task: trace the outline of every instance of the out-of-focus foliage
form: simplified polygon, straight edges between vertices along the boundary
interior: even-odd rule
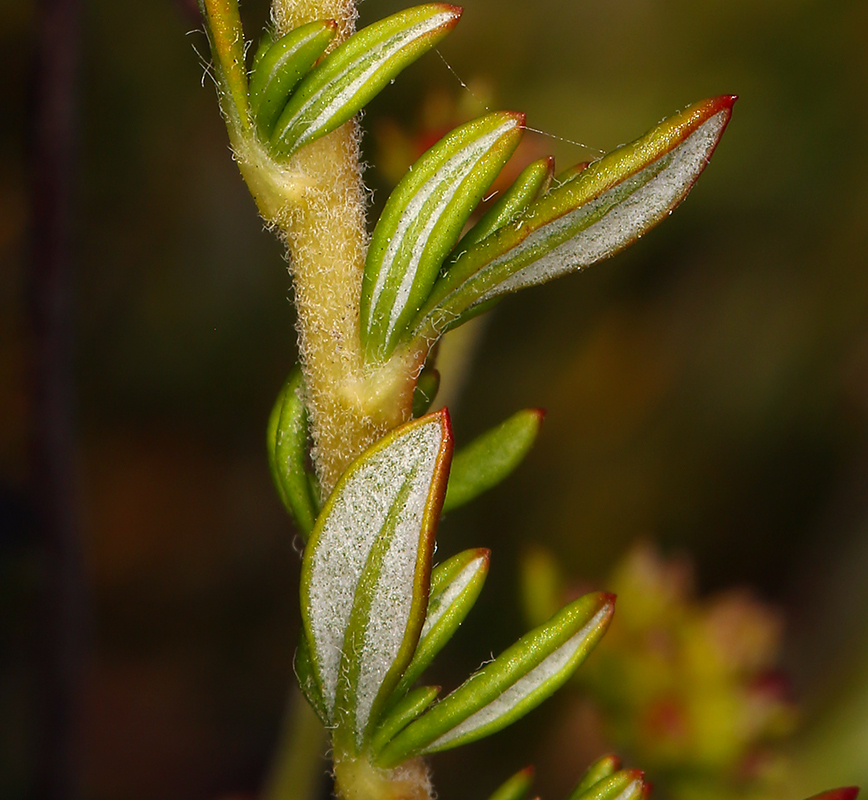
[[[578,679],[594,701],[608,744],[643,765],[662,796],[680,800],[785,796],[780,780],[788,765],[770,745],[793,732],[796,710],[787,697],[788,685],[778,671],[782,631],[780,617],[746,590],[730,590],[704,600],[697,599],[688,560],[664,560],[650,544],[634,546],[603,583],[618,595],[617,613],[604,643]],[[552,601],[572,594],[550,554],[539,550],[528,553],[523,563],[522,585],[525,610],[529,617],[546,616]]]

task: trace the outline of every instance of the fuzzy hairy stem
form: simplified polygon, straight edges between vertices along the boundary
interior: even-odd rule
[[[432,790],[427,769],[422,759],[412,759],[394,770],[379,769],[368,762],[364,757],[341,760],[335,760],[335,780],[336,792],[339,800],[431,800]]]
[[[306,385],[313,443],[312,455],[324,493],[328,494],[348,464],[365,449],[410,416],[414,382],[421,354],[406,354],[373,371],[364,364],[359,337],[359,303],[367,241],[365,216],[366,194],[361,175],[358,126],[351,121],[334,132],[302,148],[285,164],[275,163],[255,137],[230,124],[230,134],[238,163],[265,220],[281,234],[286,243],[296,298],[301,363]],[[271,13],[279,34],[316,19],[331,18],[338,22],[337,44],[352,33],[357,12],[353,0],[274,0]]]

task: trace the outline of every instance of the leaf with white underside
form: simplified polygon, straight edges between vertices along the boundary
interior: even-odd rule
[[[406,694],[394,708],[384,715],[370,741],[370,749],[372,753],[376,754],[399,732],[422,713],[435,699],[440,690],[439,686],[422,686]]]
[[[305,465],[308,442],[308,414],[302,395],[303,380],[300,368],[296,365],[291,372],[277,399],[268,423],[267,440],[269,464],[278,493],[303,538],[307,538],[313,528],[318,512],[318,505],[311,486],[311,476]]]
[[[473,307],[503,295],[582,268],[613,255],[646,233],[683,200],[710,158],[730,118],[735,97],[725,96],[698,103],[662,122],[643,137],[608,154],[531,204],[519,217],[461,254],[445,275],[438,280],[423,307],[411,325],[413,339],[429,342],[472,315]]]
[[[313,672],[322,697],[328,722],[336,725],[335,747],[357,748],[411,659],[423,624],[427,604],[433,546],[451,457],[452,441],[448,413],[444,410],[401,426],[360,456],[345,472],[321,513],[304,552],[301,580],[301,611]]]
[[[447,512],[466,504],[479,495],[497,485],[516,469],[529,451],[536,439],[545,413],[539,409],[526,409],[518,412],[494,428],[483,434],[456,453],[453,462],[443,511]]]
[[[296,652],[293,666],[301,689],[309,703],[323,724],[329,724],[329,715],[326,710],[325,703],[315,675],[309,649],[306,638],[302,634]]]
[[[498,112],[477,119],[451,132],[431,148],[417,161],[391,194],[372,236],[365,263],[361,300],[361,334],[367,361],[383,362],[393,350],[396,342],[429,294],[446,257],[455,245],[467,220],[518,145],[523,131],[524,114]]]
[[[434,3],[407,9],[360,30],[332,52],[302,80],[277,122],[271,140],[271,149],[278,157],[288,157],[299,148],[330,132],[349,120],[406,67],[436,45],[454,27],[461,15],[461,8],[446,4]]]
[[[513,220],[532,202],[547,191],[552,181],[554,165],[554,157],[547,157],[532,163],[521,172],[512,185],[467,232],[461,239],[455,249],[455,257]]]
[[[624,770],[616,773],[593,784],[578,796],[572,795],[572,800],[639,800],[648,794],[650,787],[645,781],[643,772],[636,770]]]
[[[588,790],[604,779],[608,778],[620,769],[621,763],[619,758],[612,754],[607,754],[598,759],[590,765],[577,785],[566,799],[569,800],[578,800]]]
[[[533,781],[534,771],[533,767],[529,766],[521,770],[509,778],[491,794],[487,800],[521,800],[527,793]]]
[[[584,595],[558,612],[549,622],[527,634],[399,734],[382,752],[376,761],[380,767],[391,768],[414,756],[449,749],[494,733],[523,716],[558,689],[584,660],[605,632],[614,610],[614,596],[606,593]]]
[[[490,560],[490,551],[482,548],[461,552],[433,570],[426,617],[413,658],[395,689],[387,707],[393,705],[416,681],[458,629],[475,603],[487,577]]]

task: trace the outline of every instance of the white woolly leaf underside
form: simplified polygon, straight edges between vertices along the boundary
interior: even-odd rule
[[[563,274],[588,266],[611,255],[646,232],[686,193],[704,168],[728,118],[728,111],[721,111],[705,122],[682,143],[664,157],[670,162],[656,175],[614,207],[599,220],[570,239],[516,272],[481,296],[474,304],[483,302],[497,296],[548,281]],[[538,229],[517,246],[484,267],[485,272],[494,269],[505,262],[519,259],[526,253],[545,248],[545,242],[558,238],[561,232],[574,227],[583,219],[611,201],[611,194],[625,192],[625,184],[621,183],[594,200]],[[631,184],[642,183],[648,172],[659,169],[659,164],[655,162],[628,180]]]
[[[420,635],[420,646],[434,627],[460,598],[464,591],[478,573],[483,566],[485,559],[480,557],[473,560],[461,570],[440,594],[430,600],[428,613]]]
[[[409,260],[403,270],[395,299],[390,310],[389,325],[384,338],[387,342],[392,336],[399,317],[406,307],[421,259],[428,244],[431,233],[451,203],[462,184],[476,166],[501,139],[516,127],[515,120],[510,120],[493,131],[473,141],[451,157],[429,180],[425,182],[407,204],[385,251],[372,292],[370,326],[375,318],[375,310],[387,282],[396,280],[391,274],[395,258],[405,246],[407,239],[411,239]]]
[[[437,418],[429,423],[416,426],[356,466],[352,475],[339,491],[316,541],[311,560],[307,599],[315,662],[329,716],[333,718],[337,683],[345,637],[353,606],[357,586],[372,549],[405,482],[410,481],[410,489],[403,507],[394,516],[397,526],[383,563],[364,637],[363,651],[354,655],[360,662],[357,696],[357,718],[363,727],[381,683],[403,643],[411,609],[420,532],[443,436],[442,424]]]
[[[600,624],[609,612],[609,607],[603,607],[588,623],[560,647],[515,682],[493,701],[471,715],[427,746],[422,753],[429,753],[443,748],[463,737],[480,732],[484,728],[495,725],[501,718],[514,710],[538,690],[561,678],[565,679],[572,666],[571,661],[587,638]]]
[[[372,78],[386,66],[387,62],[415,40],[431,33],[455,18],[454,12],[440,12],[393,35],[362,53],[356,61],[345,67],[344,71],[326,83],[310,96],[283,128],[288,131],[297,124],[304,124],[304,119],[310,108],[317,105],[324,94],[334,91],[336,84],[346,83],[342,89],[326,103],[314,119],[305,125],[305,130],[294,146],[299,147],[313,138],[348,106]],[[348,83],[347,75],[357,70],[361,70]]]

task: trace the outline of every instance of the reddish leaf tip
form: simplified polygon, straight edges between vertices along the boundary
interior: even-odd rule
[[[508,111],[510,112],[504,112],[506,116],[512,117],[515,121],[518,127],[522,128],[526,128],[526,118],[527,116],[525,112]]]
[[[607,760],[613,772],[616,772],[621,769],[622,763],[620,757],[613,753],[605,755],[601,757],[600,761]]]
[[[547,409],[537,407],[535,408],[528,409],[528,411],[536,416],[540,425],[544,421],[547,415]]]
[[[453,16],[453,21],[449,24],[456,24],[462,15],[464,10],[463,7],[451,4],[447,4],[437,4],[445,11],[450,12]]]

